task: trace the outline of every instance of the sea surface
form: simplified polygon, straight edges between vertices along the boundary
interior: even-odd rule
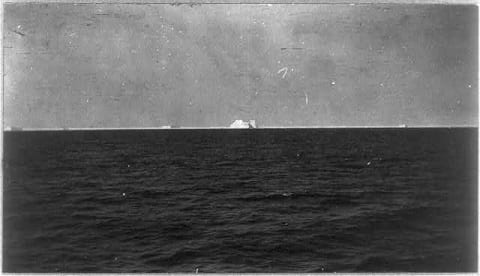
[[[472,272],[477,270],[477,128],[445,128],[409,129],[276,129],[232,130],[152,130],[4,132],[3,239],[3,270],[7,272],[267,272]]]

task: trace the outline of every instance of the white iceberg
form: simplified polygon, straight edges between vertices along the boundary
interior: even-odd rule
[[[230,128],[256,128],[256,124],[255,120],[244,121],[242,120],[235,120],[230,126]]]

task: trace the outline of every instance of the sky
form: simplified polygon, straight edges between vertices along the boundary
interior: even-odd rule
[[[256,119],[258,126],[393,126],[404,124],[411,126],[457,126],[478,124],[478,76],[477,7],[469,5],[403,5],[261,4],[223,4],[181,5],[159,4],[142,5],[126,4],[59,4],[18,3],[4,5],[4,126],[31,128],[82,127],[153,127],[167,125],[190,127],[228,126],[236,119]]]

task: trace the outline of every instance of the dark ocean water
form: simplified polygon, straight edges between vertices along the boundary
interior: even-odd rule
[[[440,129],[216,130],[21,132],[4,133],[3,269],[8,272],[194,272],[197,267],[200,272],[309,272],[404,271],[456,272],[477,271],[477,128]]]

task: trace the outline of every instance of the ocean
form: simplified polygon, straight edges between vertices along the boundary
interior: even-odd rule
[[[253,272],[472,272],[477,270],[477,128],[423,128],[386,129],[351,129],[137,130],[4,132],[3,195],[3,271],[8,272],[232,272],[236,273]]]

